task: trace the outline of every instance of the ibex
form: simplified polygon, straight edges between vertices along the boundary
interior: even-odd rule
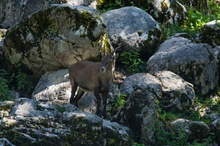
[[[107,100],[108,95],[113,78],[113,71],[115,63],[116,57],[115,52],[118,48],[108,56],[105,52],[101,59],[101,62],[80,61],[70,66],[69,71],[69,77],[72,88],[70,100],[70,103],[75,105],[78,106],[78,102],[85,92],[93,92],[96,98],[97,107],[96,112],[96,114],[100,116],[100,117],[107,118],[106,110]],[[102,98],[103,105],[103,109],[102,110],[100,109],[101,103],[101,98]],[[77,88],[78,87],[79,87],[76,95],[75,95]],[[99,93],[100,94],[102,94],[102,97],[100,97]]]

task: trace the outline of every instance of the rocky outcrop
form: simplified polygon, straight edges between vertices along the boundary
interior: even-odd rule
[[[209,126],[205,123],[201,121],[193,121],[185,119],[178,119],[176,120],[171,122],[170,125],[170,129],[171,129],[176,132],[174,133],[177,135],[183,134],[181,135],[187,135],[187,138],[190,140],[194,140],[196,139],[201,141],[202,140],[207,137],[210,131],[210,130]]]
[[[217,65],[216,61],[212,47],[207,44],[201,43],[197,44],[188,39],[181,37],[172,37],[171,39],[167,40],[160,45],[158,51],[148,60],[147,64],[149,72],[154,73],[152,72],[163,70],[168,70],[173,72],[177,74],[187,81],[193,84],[195,89],[195,92],[201,95],[206,95],[211,94],[215,92],[217,88],[218,75],[217,74]]]
[[[218,20],[214,20],[212,21],[207,23],[203,26],[199,35],[199,40],[202,42],[207,43],[212,46],[214,47],[219,46],[220,46],[220,28],[219,26],[220,20],[216,21]]]
[[[220,135],[220,115],[218,115],[212,122],[210,125],[212,133],[213,131],[216,136],[216,141],[219,145],[220,143],[220,137],[219,139]]]
[[[195,98],[193,87],[190,83],[188,83],[173,73],[168,71],[161,71],[163,72],[158,72],[153,75],[147,73],[143,73],[135,74],[126,78],[122,84],[120,88],[121,93],[127,95],[126,103],[122,109],[116,114],[113,120],[118,122],[131,128],[131,129],[135,135],[135,140],[145,144],[146,145],[156,145],[155,129],[160,128],[160,121],[157,115],[158,109],[161,105],[161,107],[171,111],[172,109],[176,110],[183,111],[187,109],[193,105]]]
[[[38,1],[32,0],[1,0],[0,3],[0,28],[9,28],[19,22],[23,19],[30,14],[35,12],[41,9],[43,9],[47,7],[51,4],[56,3],[62,3],[63,0],[36,0]]]
[[[185,7],[179,1],[175,0],[135,0],[122,0],[121,3],[121,5],[130,6],[134,6],[141,7],[145,8],[148,13],[156,20],[159,22],[164,23],[172,24],[177,23],[182,24],[186,19],[187,21],[187,12]],[[100,3],[100,0],[98,1],[99,5],[107,5],[105,4],[109,2],[104,0],[102,0]]]
[[[0,3],[0,28],[9,28],[18,23],[23,19],[29,15],[38,11],[49,7],[53,4],[57,4],[66,3],[73,5],[77,5],[90,6],[94,8],[96,8],[96,4],[95,0],[1,0]]]
[[[161,40],[161,36],[162,34],[161,29],[159,25],[149,14],[142,10],[136,7],[123,7],[123,8],[112,10],[105,13],[101,15],[104,19],[105,24],[106,23],[108,31],[108,34],[112,44],[115,45],[121,44],[121,48],[125,50],[132,50],[143,51],[150,56],[153,52],[154,53],[157,45]]]
[[[109,41],[105,33],[105,26],[101,20],[97,16],[98,12],[94,9],[88,7],[78,6],[73,6],[65,4],[61,4],[59,5],[54,5],[46,9],[37,12],[25,19],[21,22],[8,30],[4,40],[3,51],[5,60],[8,62],[8,65],[11,70],[18,69],[24,71],[28,71],[38,77],[48,71],[56,70],[62,68],[68,68],[68,66],[80,60],[90,59],[94,59],[99,55],[99,51],[105,49],[110,50],[109,46]]]
[[[0,127],[1,131],[0,136],[5,139],[0,139],[0,143],[4,143],[10,145],[76,145],[97,145],[101,146],[106,145],[116,145],[120,144],[125,145],[131,145],[133,140],[132,139],[129,128],[125,127],[113,122],[107,121],[95,115],[79,111],[75,106],[69,104],[62,106],[57,106],[50,104],[48,104],[34,100],[25,98],[20,98],[14,101],[14,106],[7,106],[7,102],[0,105],[0,110],[9,110],[9,116],[0,115]]]

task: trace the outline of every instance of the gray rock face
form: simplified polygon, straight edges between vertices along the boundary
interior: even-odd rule
[[[160,128],[160,121],[157,116],[158,104],[157,100],[159,100],[160,104],[164,108],[168,110],[177,109],[180,111],[186,110],[193,105],[195,98],[195,94],[193,88],[191,84],[185,81],[177,75],[169,71],[162,71],[160,72],[156,72],[152,75],[147,73],[143,73],[135,74],[126,78],[122,84],[120,88],[121,93],[127,95],[126,103],[122,109],[115,115],[114,120],[131,128],[136,137],[136,140],[147,145],[155,145],[156,141],[155,134],[155,128]]]
[[[95,115],[88,113],[79,111],[74,105],[67,104],[63,106],[57,106],[49,103],[39,102],[35,100],[24,98],[20,98],[15,101],[14,106],[5,108],[0,110],[9,110],[10,115],[5,116],[0,114],[0,123],[1,135],[0,144],[7,144],[11,146],[16,145],[42,145],[42,141],[44,145],[66,145],[64,144],[73,145],[99,145],[97,146],[112,145],[110,144],[116,145],[122,143],[125,145],[131,145],[133,141],[131,135],[129,128],[125,127],[113,122],[107,121]],[[15,139],[15,135],[17,139],[19,136],[19,140]]]
[[[0,3],[0,28],[8,28],[14,25],[19,22],[26,17],[26,16],[39,10],[48,7],[50,4],[55,3],[60,3],[63,1],[61,0],[1,0]]]
[[[95,0],[1,0],[0,3],[0,28],[9,28],[18,23],[23,19],[29,15],[43,9],[50,7],[51,4],[56,4],[67,3],[73,5],[77,5],[90,6],[94,8],[96,8],[96,4]]]
[[[142,50],[148,52],[152,55],[153,50],[150,49],[157,44],[160,40],[161,34],[162,33],[158,23],[147,13],[144,11],[138,8],[134,7],[124,7],[119,9],[109,11],[103,14],[102,15],[107,26],[108,32],[109,37],[112,43],[116,45],[120,43],[122,47],[121,48],[129,50],[136,50],[140,51]]]
[[[3,146],[16,146],[14,145],[9,141],[7,140],[9,139],[4,138],[0,138],[0,145]]]
[[[146,1],[142,0],[125,0],[122,2],[125,2],[125,5],[135,5],[135,6],[147,8],[147,10],[146,11],[155,19],[159,22],[164,23],[168,23],[172,24],[177,23],[181,24],[182,23],[187,19],[186,9],[179,1],[175,0],[150,0]]]
[[[212,46],[214,47],[219,46],[220,46],[220,27],[218,25],[220,22],[220,20],[216,21],[216,20],[209,22],[204,25],[201,30],[201,32],[199,36],[199,40],[202,42],[207,43]]]
[[[220,143],[220,116],[219,116],[210,124],[211,130],[211,131],[215,133],[216,136],[216,140],[219,145]]]
[[[28,70],[38,77],[48,71],[55,70],[62,68],[66,68],[70,65],[80,60],[95,58],[99,55],[98,51],[106,49],[110,51],[108,39],[105,34],[105,27],[101,20],[102,19],[97,18],[97,10],[88,7],[78,6],[73,6],[65,4],[61,4],[59,5],[54,5],[46,9],[37,12],[25,19],[21,22],[8,30],[5,38],[3,48],[3,53],[5,58],[9,63],[12,70],[18,68]]]
[[[179,76],[169,71],[158,71],[160,72],[155,72],[153,75],[158,79],[161,81],[162,91],[162,95],[159,100],[162,107],[167,110],[181,111],[185,111],[185,110],[190,108],[191,107],[195,104],[195,94],[193,85],[188,82],[187,82],[184,80]]]
[[[147,61],[148,67],[148,71],[152,73],[156,71],[164,70],[168,70],[173,72],[177,74],[187,81],[193,84],[195,89],[195,92],[201,95],[205,95],[213,93],[217,87],[217,65],[212,48],[207,44],[202,43],[198,44],[193,43],[189,40],[185,38],[179,37],[174,37],[168,40],[167,40],[160,45],[159,50]]]
[[[210,129],[208,125],[202,121],[193,121],[185,119],[178,119],[170,123],[170,128],[176,132],[176,134],[180,134],[182,131],[182,135],[183,134],[187,135],[187,137],[189,140],[193,140],[198,139],[196,140],[201,140],[207,137],[210,131]]]

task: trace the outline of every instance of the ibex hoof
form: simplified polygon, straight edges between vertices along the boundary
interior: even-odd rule
[[[78,101],[77,103],[74,99],[70,99],[70,104],[72,104],[78,107]]]

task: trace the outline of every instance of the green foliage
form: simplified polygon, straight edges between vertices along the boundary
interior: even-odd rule
[[[9,82],[6,78],[7,74],[6,71],[2,70],[0,70],[0,101],[2,101],[6,100],[10,98],[9,95],[10,90],[9,89]]]
[[[208,1],[208,10],[205,9],[199,10],[193,7],[187,7],[188,19],[183,25],[174,24],[169,27],[166,31],[165,35],[167,35],[171,36],[176,33],[185,32],[189,33],[187,34],[195,35],[204,25],[206,23],[213,20],[220,20],[220,6],[219,6],[214,2]]]
[[[59,105],[57,105],[56,108],[58,111],[62,113],[66,111],[66,110],[65,106]]]
[[[133,146],[146,146],[143,144],[135,143],[133,144],[131,145]]]
[[[29,76],[26,74],[21,72],[17,72],[19,73],[15,76],[17,85],[16,88],[17,90],[22,91],[27,91],[25,92],[30,93],[32,91],[33,87],[32,83]]]
[[[28,94],[32,91],[33,88],[32,81],[29,76],[24,73],[20,72],[15,73],[11,74],[7,73],[5,70],[1,69],[0,70],[0,101],[11,100],[13,99],[9,96],[9,94],[10,90],[14,90]]]
[[[166,127],[166,129],[162,129],[158,128],[156,132],[156,134],[158,145],[162,145],[177,146],[183,146],[188,145],[187,141],[188,137],[188,134],[180,129],[178,129]]]
[[[122,1],[120,0],[98,0],[98,8],[101,13],[103,13],[110,10],[119,8],[124,6]]]
[[[211,133],[209,134],[207,138],[202,141],[196,141],[198,140],[190,141],[189,140],[188,133],[187,133],[179,128],[171,127],[170,126],[170,122],[174,121],[180,118],[188,119],[194,121],[202,121],[209,125],[211,121],[208,115],[210,113],[206,113],[208,108],[208,112],[213,111],[211,112],[220,113],[220,97],[216,96],[211,98],[205,98],[199,97],[197,96],[195,107],[183,112],[174,112],[166,111],[160,108],[158,109],[157,116],[160,121],[164,124],[163,128],[160,127],[156,128],[155,135],[157,139],[157,141],[159,145],[182,146],[188,145],[189,146],[202,146],[211,145],[215,139],[215,135]]]
[[[111,115],[113,115],[117,113],[123,106],[125,104],[125,100],[126,96],[125,94],[121,94],[117,97],[115,97],[110,100],[109,103],[110,106],[109,113],[111,113]]]
[[[140,53],[133,51],[124,51],[120,54],[119,58],[120,56],[120,60],[122,60],[122,63],[125,67],[126,72],[133,74],[133,73],[144,72],[146,71],[146,67],[145,62],[141,59],[140,54]]]

